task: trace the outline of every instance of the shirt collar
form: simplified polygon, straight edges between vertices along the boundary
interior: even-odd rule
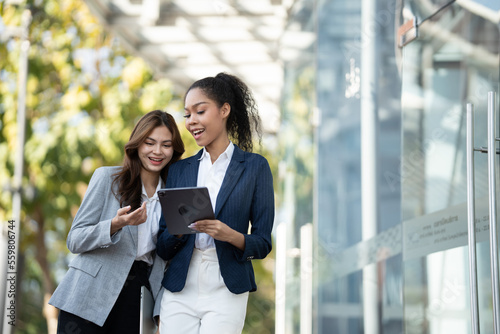
[[[225,155],[228,160],[231,160],[232,156],[234,152],[234,144],[230,141],[228,146],[224,152],[220,155],[218,159],[222,156],[224,156]],[[206,158],[210,158],[210,155],[208,151],[207,152],[205,147],[204,146],[202,154],[199,160],[201,161],[202,160]]]
[[[142,187],[142,197],[146,199],[149,199],[154,200],[158,199],[158,195],[157,193],[161,188],[161,181],[162,183],[161,177],[159,177],[159,181],[154,194],[151,198],[149,198],[146,191],[143,183],[141,181]]]

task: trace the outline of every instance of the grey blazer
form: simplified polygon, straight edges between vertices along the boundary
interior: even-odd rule
[[[81,205],[76,215],[67,238],[68,249],[73,253],[78,254],[69,264],[70,268],[48,302],[59,309],[73,314],[90,321],[100,326],[104,324],[127,278],[132,265],[136,258],[138,230],[137,226],[127,226],[110,237],[110,231],[111,219],[115,216],[120,206],[118,201],[112,193],[112,174],[118,171],[120,167],[101,167],[94,172]],[[156,297],[155,314],[159,314],[161,282],[166,262],[156,255],[149,280],[154,297]]]

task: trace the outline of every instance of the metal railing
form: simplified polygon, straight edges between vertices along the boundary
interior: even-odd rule
[[[495,143],[500,140],[496,135],[496,92],[488,92],[488,113],[487,117],[488,123],[488,136],[487,147],[474,148],[474,109],[471,103],[467,105],[467,174],[467,193],[469,262],[470,284],[471,315],[472,334],[480,334],[478,303],[477,272],[476,241],[475,216],[474,163],[474,151],[488,154],[489,221],[490,245],[490,261],[493,307],[493,325],[495,334],[500,334],[500,314],[499,277],[497,219],[496,206],[496,169],[495,162],[497,159],[498,150]]]

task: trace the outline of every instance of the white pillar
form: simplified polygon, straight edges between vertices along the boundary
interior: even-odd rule
[[[281,222],[276,228],[276,249],[275,296],[275,334],[286,334],[286,280],[287,244],[287,233],[286,223]]]
[[[15,309],[15,313],[14,318],[8,316],[11,312],[6,310],[15,305],[16,300],[19,296],[19,282],[17,281],[19,242],[20,237],[21,211],[22,179],[23,175],[24,159],[25,125],[25,105],[26,87],[28,68],[28,55],[30,44],[28,37],[28,30],[31,19],[31,13],[27,9],[23,14],[22,20],[23,32],[21,39],[18,80],[17,141],[14,176],[12,185],[13,191],[12,209],[13,213],[12,222],[7,225],[7,231],[12,238],[7,237],[7,242],[12,239],[14,243],[14,250],[13,257],[8,259],[5,274],[14,279],[6,282],[5,289],[5,298],[3,311],[7,312],[3,317],[3,328],[2,333],[9,334],[13,332],[12,320],[16,323],[19,310]],[[15,289],[11,289],[14,283]]]
[[[301,244],[300,255],[301,256],[300,269],[300,334],[312,334],[312,302],[313,280],[313,272],[314,268],[313,261],[313,230],[311,222],[301,226],[300,232],[301,236]]]
[[[362,230],[362,240],[368,240],[377,234],[378,219],[377,186],[377,127],[378,121],[376,99],[377,88],[376,71],[377,50],[376,46],[377,36],[377,24],[375,20],[376,6],[376,0],[362,0],[361,31],[361,119],[361,154]],[[363,318],[365,334],[379,334],[379,323],[377,292],[377,279],[376,264],[370,264],[363,269]]]

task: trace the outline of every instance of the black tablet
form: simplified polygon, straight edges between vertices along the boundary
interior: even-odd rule
[[[177,188],[159,189],[158,195],[161,205],[163,214],[169,233],[173,235],[198,233],[199,232],[187,226],[199,220],[208,219],[215,219],[214,213],[208,191],[207,187],[188,187],[186,188]]]

